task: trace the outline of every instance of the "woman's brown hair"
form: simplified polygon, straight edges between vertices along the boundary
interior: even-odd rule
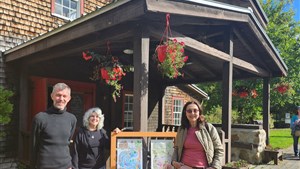
[[[182,112],[181,123],[181,127],[184,128],[189,128],[190,126],[188,118],[187,120],[186,112],[187,106],[191,104],[195,104],[198,107],[199,111],[199,118],[197,122],[197,127],[200,123],[204,123],[205,122],[205,118],[203,114],[201,113],[203,113],[203,109],[202,104],[201,106],[198,102],[194,101],[190,101],[186,103],[183,108]]]

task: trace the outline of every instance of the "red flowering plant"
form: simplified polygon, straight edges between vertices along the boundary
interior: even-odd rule
[[[116,97],[120,97],[120,92],[123,86],[119,83],[122,78],[122,77],[126,75],[125,71],[126,72],[132,71],[132,68],[129,66],[123,66],[119,61],[118,57],[115,57],[110,54],[105,55],[101,55],[91,51],[84,51],[86,52],[82,52],[82,57],[87,61],[95,61],[99,63],[94,66],[93,75],[89,78],[92,80],[97,80],[101,79],[105,81],[105,83],[113,87],[114,89],[112,96],[114,100],[115,101],[116,101]]]
[[[244,86],[238,86],[233,90],[232,95],[235,96],[242,98],[247,98],[245,97],[251,96],[252,98],[256,98],[258,95],[256,89],[249,89],[248,87]]]
[[[283,83],[279,83],[275,85],[274,90],[280,93],[280,94],[284,94],[284,93],[288,92],[291,87],[289,83],[285,82],[281,82]]]
[[[180,71],[180,70],[188,59],[188,56],[184,56],[184,48],[185,44],[183,42],[179,42],[175,39],[169,39],[161,45],[157,46],[155,53],[155,60],[157,60],[158,64],[158,68],[164,76],[166,76],[172,79],[177,77],[183,75]]]

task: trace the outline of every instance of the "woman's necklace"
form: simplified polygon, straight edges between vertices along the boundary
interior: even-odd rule
[[[91,138],[94,139],[95,138],[94,135],[91,134]]]
[[[89,130],[88,133],[89,131],[89,135],[93,140],[95,138],[94,134],[96,130]]]

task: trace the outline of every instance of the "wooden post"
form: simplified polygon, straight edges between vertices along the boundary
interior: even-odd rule
[[[148,95],[149,73],[149,56],[150,40],[148,34],[144,34],[143,29],[141,30],[143,31],[137,31],[137,35],[134,39],[134,52],[133,56],[134,70],[134,77],[133,96],[134,94],[133,101],[133,130],[136,131],[147,131],[148,125],[147,127],[148,121]]]
[[[233,69],[233,32],[231,27],[229,27],[224,37],[224,41],[225,41],[224,45],[224,49],[231,57],[230,61],[223,64],[223,74],[222,93],[223,91],[222,98],[222,129],[225,133],[225,162],[227,163],[231,161],[231,126],[232,106],[232,89]]]
[[[265,130],[266,134],[266,145],[268,145],[270,144],[269,140],[270,126],[269,128],[270,110],[270,79],[268,78],[264,78],[263,83],[263,129]]]

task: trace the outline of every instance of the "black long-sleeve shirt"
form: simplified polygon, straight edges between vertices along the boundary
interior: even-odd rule
[[[109,150],[110,144],[110,142],[105,130],[103,129],[98,130],[94,131],[91,132],[84,128],[80,128],[77,133],[74,140],[74,150],[72,153],[72,160],[73,168],[78,169],[98,169],[101,167],[105,166],[106,163],[105,150]]]
[[[44,169],[66,169],[72,166],[70,152],[69,147],[70,141],[74,133],[76,126],[76,117],[72,114],[63,110],[59,110],[51,106],[46,112],[40,112],[35,116],[33,120],[32,135],[32,147],[31,168]]]

